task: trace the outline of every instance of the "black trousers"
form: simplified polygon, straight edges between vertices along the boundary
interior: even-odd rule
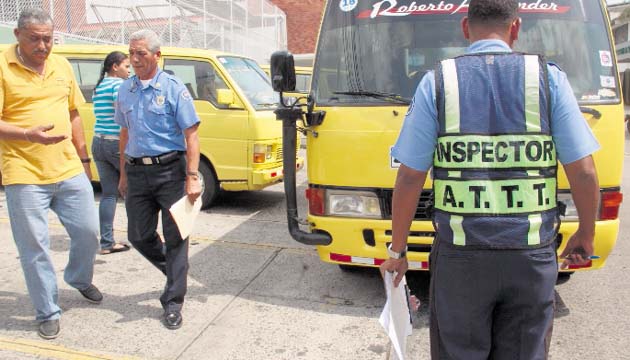
[[[170,206],[185,195],[186,160],[183,154],[174,161],[167,164],[145,165],[133,165],[127,164],[125,168],[128,182],[127,196],[125,201],[128,218],[128,238],[132,245],[155,266],[166,275],[167,280],[165,288],[160,300],[165,311],[181,311],[187,289],[188,257],[188,239],[182,239],[177,226],[171,216],[169,210]],[[164,240],[166,251],[163,251],[163,245],[157,232],[158,217],[161,210]]]
[[[557,279],[558,265],[554,243],[537,249],[517,250],[503,250],[469,249],[437,240],[430,255],[431,278],[430,289],[430,316],[431,358],[435,360],[484,360],[489,359],[512,360],[531,360],[546,359],[548,350],[546,339],[552,328],[554,312],[554,287]]]

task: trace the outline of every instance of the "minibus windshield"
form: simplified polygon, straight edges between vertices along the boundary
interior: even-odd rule
[[[344,106],[401,104],[397,99],[408,99],[412,97],[419,82],[426,72],[434,69],[439,60],[464,54],[469,42],[463,37],[460,22],[467,12],[468,0],[362,0],[337,0],[328,2],[319,41],[313,78],[313,96],[317,105]],[[519,2],[522,25],[514,51],[544,55],[548,62],[553,62],[566,72],[576,97],[581,104],[619,103],[620,99],[610,40],[601,3],[594,0],[531,0]],[[368,95],[374,93],[390,94],[390,97]]]
[[[273,90],[265,73],[254,60],[244,58],[223,56],[218,59],[227,70],[232,77],[243,91],[248,100],[256,110],[272,110],[276,108],[278,104],[278,96]]]

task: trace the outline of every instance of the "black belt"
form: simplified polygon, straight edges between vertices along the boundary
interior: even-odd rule
[[[127,164],[134,165],[162,165],[167,164],[179,159],[184,152],[178,151],[174,151],[162,154],[157,156],[141,157],[137,158],[125,156],[125,160]]]

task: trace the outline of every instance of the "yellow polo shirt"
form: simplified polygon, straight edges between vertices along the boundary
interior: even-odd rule
[[[0,119],[12,125],[25,128],[41,125],[53,124],[54,128],[48,132],[55,135],[64,134],[69,137],[60,143],[49,145],[37,144],[21,140],[0,140],[2,183],[6,185],[17,184],[51,184],[68,179],[79,174],[84,170],[72,141],[72,129],[70,121],[69,111],[74,110],[85,101],[76,81],[70,63],[62,56],[50,54],[46,61],[45,74],[43,78],[38,74],[21,64],[17,58],[16,45],[12,45],[0,55]]]

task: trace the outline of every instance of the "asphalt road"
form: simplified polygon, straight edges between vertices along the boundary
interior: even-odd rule
[[[332,265],[321,263],[313,249],[294,242],[287,233],[282,183],[264,191],[222,194],[213,208],[203,212],[192,235],[190,258],[189,291],[183,313],[185,325],[178,331],[167,331],[160,323],[161,308],[158,299],[164,284],[164,277],[134,251],[97,257],[94,282],[104,292],[105,300],[97,306],[86,303],[77,292],[63,282],[62,272],[67,260],[69,240],[55,215],[50,216],[52,258],[58,271],[60,303],[63,311],[61,336],[51,342],[37,337],[34,316],[11,235],[3,192],[0,198],[0,268],[0,359],[111,359],[130,358],[155,359],[392,359],[390,345],[377,320],[385,300],[382,283],[376,271],[345,272]],[[557,307],[550,359],[630,359],[630,296],[628,255],[630,251],[630,208],[627,202],[621,209],[622,226],[617,245],[604,270],[573,274],[570,279],[563,278],[557,286]],[[429,359],[427,305],[428,273],[410,273],[408,277],[412,290],[424,302],[414,320],[414,331],[408,342],[408,359]],[[126,240],[125,208],[119,203],[115,226],[117,240]],[[624,192],[630,195],[630,154],[625,154]],[[306,172],[298,175],[298,195],[303,194]],[[306,204],[300,199],[301,210]]]

